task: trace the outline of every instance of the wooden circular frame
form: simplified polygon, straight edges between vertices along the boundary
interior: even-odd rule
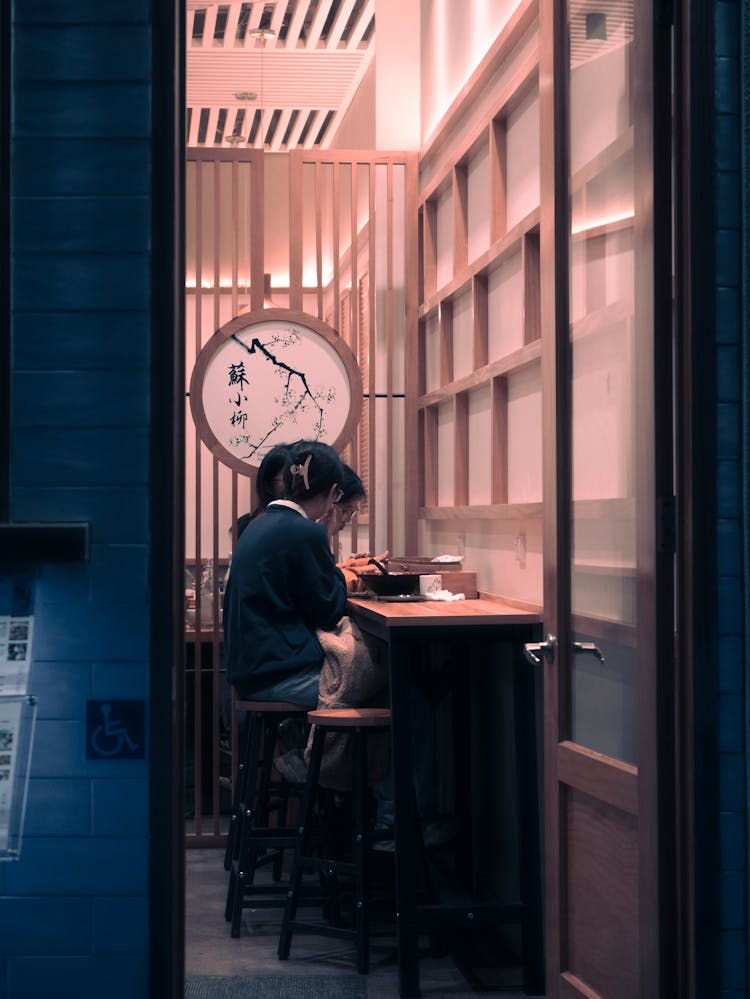
[[[260,309],[234,318],[215,332],[199,353],[191,375],[189,391],[191,413],[200,438],[219,461],[241,474],[254,476],[260,463],[253,464],[234,455],[218,440],[210,425],[204,408],[203,391],[204,380],[209,366],[230,338],[256,325],[278,322],[301,328],[306,332],[316,335],[335,351],[345,368],[350,390],[349,410],[342,429],[331,445],[338,453],[352,440],[356,426],[360,418],[362,397],[362,378],[356,358],[348,345],[327,323],[304,312],[281,308]]]

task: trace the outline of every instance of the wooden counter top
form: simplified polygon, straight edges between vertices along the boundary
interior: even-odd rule
[[[352,597],[347,602],[347,611],[361,620],[369,620],[382,626],[392,628],[408,626],[415,627],[478,625],[529,624],[539,623],[542,618],[540,611],[523,609],[506,602],[499,598],[480,597],[476,599],[451,601],[438,601],[434,600],[394,602]]]

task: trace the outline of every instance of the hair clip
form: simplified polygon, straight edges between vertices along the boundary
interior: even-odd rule
[[[306,490],[310,489],[308,476],[310,463],[312,459],[312,453],[309,453],[303,464],[295,464],[290,466],[290,472],[294,479],[298,474],[302,476],[304,485]]]

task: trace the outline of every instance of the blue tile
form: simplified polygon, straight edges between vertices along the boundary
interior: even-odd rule
[[[92,949],[95,954],[140,954],[148,952],[149,907],[147,899],[98,898],[92,900],[93,922],[93,942]]]
[[[149,608],[146,599],[139,602],[132,598],[127,602],[91,604],[62,606],[54,613],[44,607],[43,622],[40,615],[34,641],[34,659],[135,660],[147,658],[149,649]]]
[[[723,930],[743,929],[746,925],[745,914],[745,899],[746,895],[744,877],[744,873],[732,871],[722,873],[720,880],[721,902],[721,926]]]
[[[145,429],[135,428],[92,429],[20,428],[12,432],[14,483],[20,486],[132,485],[146,482],[148,478],[148,434]]]
[[[56,779],[30,778],[29,785],[24,835],[34,837],[57,837],[90,836],[90,781],[86,779]]]
[[[82,706],[86,698],[90,696],[91,678],[91,665],[86,662],[69,662],[57,660],[41,660],[36,656],[31,670],[30,689],[38,695],[37,719],[77,720],[81,718],[83,711]]]
[[[719,635],[724,636],[741,634],[743,629],[743,609],[740,588],[740,582],[736,577],[718,579],[718,605]]]
[[[97,546],[92,546],[90,565],[91,579],[91,599],[94,604],[130,599],[139,594],[147,595],[149,586],[148,572],[149,568],[148,550],[145,545],[137,546]]]
[[[8,895],[103,896],[114,895],[135,896],[146,895],[148,888],[148,843],[147,839],[123,838],[91,839],[55,837],[47,839],[29,838],[24,845],[21,858],[7,875]]]
[[[744,811],[746,803],[744,763],[744,754],[738,753],[721,753],[719,759],[720,803],[721,811]]]
[[[718,286],[737,287],[740,281],[741,267],[741,246],[739,236],[739,230],[733,229],[718,229],[715,234],[716,246],[716,282]]]
[[[747,994],[743,988],[743,990],[735,989],[722,989],[719,996],[719,999],[747,999]]]
[[[47,23],[54,24],[99,23],[113,26],[126,23],[148,23],[151,11],[150,0],[107,0],[107,4],[102,4],[101,0],[65,0],[64,5],[58,0],[23,0],[22,4],[18,4],[15,12],[15,24]]]
[[[147,83],[120,84],[60,83],[56,82],[40,83],[26,82],[14,90],[14,135],[21,139],[44,137],[70,139],[75,138],[98,139],[148,138],[150,129],[150,91]]]
[[[148,312],[115,313],[106,311],[99,314],[93,311],[50,314],[29,312],[16,314],[13,323],[14,347],[14,371],[54,371],[64,368],[70,370],[146,370],[149,362],[150,318]]]
[[[148,198],[141,196],[117,197],[66,197],[51,197],[15,198],[13,204],[12,238],[15,253],[120,253],[147,252],[150,238],[150,204]]]
[[[149,690],[149,662],[145,660],[140,662],[93,663],[92,698],[101,699],[106,697],[123,699],[148,698]]]
[[[39,311],[41,307],[50,312],[58,312],[67,309],[79,310],[83,302],[94,311],[102,311],[110,307],[115,312],[128,310],[143,311],[148,308],[150,300],[150,273],[148,255],[136,254],[67,255],[59,257],[40,254],[13,256],[13,277],[14,311]],[[40,282],[45,287],[42,302],[39,296]]]
[[[53,195],[148,195],[150,188],[150,143],[146,140],[99,140],[32,139],[14,141],[12,145],[12,176],[14,197]]]
[[[719,228],[728,229],[740,228],[742,223],[740,195],[740,176],[738,172],[722,172],[717,173],[715,178],[716,188],[715,192],[716,206],[716,223]]]
[[[145,999],[149,994],[148,963],[145,957],[82,957],[8,958],[9,999],[39,999],[43,996],[53,996],[57,999],[82,999],[105,996],[109,999]]]
[[[722,460],[717,463],[717,513],[719,517],[738,517],[740,510],[740,481],[739,474],[740,466],[738,460]]]
[[[29,522],[48,520],[73,521],[86,521],[90,523],[90,536],[92,544],[120,544],[143,543],[149,539],[148,506],[148,492],[145,484],[141,486],[127,485],[111,487],[45,487],[17,488],[13,489],[13,515],[16,520]]]
[[[744,738],[744,696],[740,694],[722,694],[719,699],[719,744],[721,752],[740,753],[744,752],[745,743]]]
[[[119,25],[116,30],[117,45],[112,44],[113,32],[111,26],[93,26],[85,24],[46,26],[18,24],[14,33],[14,54],[13,65],[15,85],[21,88],[29,81],[98,81],[131,82],[149,78],[151,71],[150,32],[146,25]]]
[[[44,897],[33,898],[15,897],[0,898],[0,938],[4,952],[15,955],[60,955],[89,952],[91,941],[91,903],[89,899]]]
[[[739,385],[741,370],[738,347],[731,345],[722,345],[717,348],[717,394],[719,402],[738,402],[740,397]]]
[[[731,693],[742,694],[744,690],[744,648],[741,636],[722,636],[719,640],[719,688],[722,693]]]
[[[747,951],[744,931],[738,931],[726,930],[721,935],[721,979],[723,987],[730,989],[744,989],[746,985],[746,963]]]
[[[745,816],[743,812],[721,812],[720,819],[721,854],[720,862],[723,870],[745,871],[747,859],[745,841]]]
[[[57,372],[19,372],[12,379],[12,419],[15,427],[111,427],[144,426],[148,423],[150,377],[146,371],[101,372],[97,371],[61,371]]]
[[[116,780],[94,780],[91,787],[92,797],[92,833],[96,836],[147,836],[149,829],[149,786],[147,780]]]
[[[716,540],[717,548],[717,568],[719,575],[724,577],[735,576],[740,576],[742,569],[742,533],[737,519],[718,519]]]
[[[71,601],[77,602],[87,600],[90,592],[89,571],[88,563],[74,564],[44,564],[37,570],[37,583],[36,598],[39,606],[63,602],[67,603]]]
[[[147,773],[147,760],[127,760],[85,759],[86,739],[85,725],[82,721],[64,720],[59,721],[43,719],[37,723],[35,744],[32,759],[31,777],[47,778],[130,779],[144,779]]]
[[[714,123],[714,133],[716,161],[715,165],[718,170],[739,170],[741,163],[740,138],[741,130],[740,118],[736,115],[723,114],[715,116]]]
[[[714,60],[714,91],[715,111],[719,114],[733,114],[739,111],[739,64],[737,59],[720,56]]]
[[[720,287],[716,289],[716,334],[718,343],[732,344],[737,345],[740,340],[740,321],[739,292],[738,286],[732,287]]]
[[[738,405],[731,403],[719,403],[717,407],[717,457],[723,459],[736,458],[739,454],[739,441],[740,437],[739,430],[740,413]]]
[[[739,56],[740,19],[739,14],[739,7],[737,3],[728,3],[717,0],[714,12],[714,47],[717,55],[735,58]]]

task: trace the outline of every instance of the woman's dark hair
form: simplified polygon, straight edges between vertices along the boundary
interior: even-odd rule
[[[237,537],[239,538],[251,520],[263,513],[270,502],[280,496],[276,491],[274,480],[284,469],[291,457],[292,451],[292,445],[280,444],[271,448],[262,459],[256,475],[255,487],[258,499],[258,503],[251,513],[246,513],[240,516],[237,521]]]
[[[360,477],[351,467],[346,464],[342,464],[343,470],[343,476],[341,482],[339,483],[342,495],[338,503],[344,503],[354,499],[359,499],[366,500],[366,491],[363,483]]]
[[[318,442],[302,441],[293,446],[291,458],[284,471],[285,498],[295,501],[308,499],[326,492],[335,484],[340,485],[343,479],[344,472],[342,464],[335,450],[328,445]]]

